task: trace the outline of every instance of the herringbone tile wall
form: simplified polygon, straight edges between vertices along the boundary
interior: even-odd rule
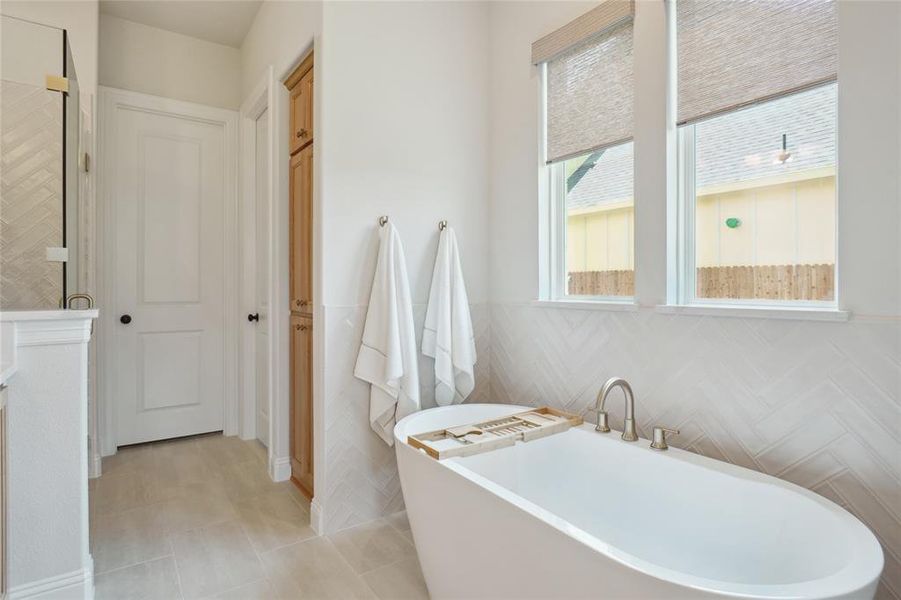
[[[325,457],[327,476],[324,502],[326,531],[331,532],[388,515],[403,509],[403,501],[397,470],[394,448],[387,446],[371,429],[369,423],[369,385],[352,376],[362,336],[367,307],[355,307],[325,307],[324,316],[326,341],[325,406]],[[471,309],[479,359],[477,363],[476,388],[467,402],[488,402],[489,378],[489,326],[487,305],[473,305]],[[435,407],[433,361],[419,354],[421,399],[423,408]],[[417,346],[419,348],[426,305],[414,305],[414,316],[417,332]]]
[[[620,312],[544,308],[523,304],[473,305],[472,310],[479,355],[476,390],[468,401],[547,405],[582,413],[594,403],[598,388],[611,376],[624,376],[634,385],[639,432],[645,438],[656,423],[681,429],[681,434],[672,438],[673,445],[780,477],[818,492],[853,512],[874,531],[885,549],[886,566],[878,598],[898,598],[901,591],[901,321],[857,319],[844,323],[701,317],[659,314],[652,311]],[[330,532],[393,513],[404,506],[393,452],[368,428],[368,386],[352,376],[367,307],[326,308],[326,459],[325,524]],[[432,362],[420,356],[420,376],[424,409],[434,405]],[[609,409],[614,428],[623,419],[623,407],[614,399]],[[418,334],[424,319],[425,305],[414,306]]]
[[[31,85],[4,80],[0,86],[0,146],[3,150],[0,159],[0,296],[0,309],[56,309],[62,293],[62,263],[46,262],[46,248],[62,246],[62,105],[61,94]]]
[[[813,490],[847,508],[874,531],[884,547],[886,563],[879,598],[898,598],[901,591],[901,368],[901,321],[856,319],[846,323],[723,318],[664,315],[644,310],[632,313],[547,308],[513,304],[491,304],[491,399],[496,402],[554,406],[580,413],[593,404],[598,390],[610,376],[623,376],[634,386],[639,434],[647,438],[654,424],[679,428],[682,434],[672,438],[672,445],[780,477]],[[623,409],[619,397],[611,397],[611,426],[621,428]]]

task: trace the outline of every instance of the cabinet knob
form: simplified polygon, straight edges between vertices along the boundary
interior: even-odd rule
[[[123,314],[120,318],[120,322],[127,325],[127,324],[131,323],[132,319],[132,317],[128,314]]]
[[[259,321],[259,313],[254,313],[252,314],[248,314],[246,319],[250,322]]]

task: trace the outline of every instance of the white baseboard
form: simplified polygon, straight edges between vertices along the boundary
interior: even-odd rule
[[[89,566],[82,569],[32,582],[21,584],[10,589],[7,596],[8,600],[40,599],[45,600],[67,600],[76,599],[93,600],[94,595],[93,576],[93,568]]]
[[[94,453],[89,457],[88,472],[88,476],[92,479],[100,477],[102,474],[102,456],[98,453]]]
[[[273,457],[270,458],[269,470],[269,474],[272,480],[276,482],[286,481],[290,479],[291,475],[291,466],[289,457]]]
[[[310,506],[310,527],[319,535],[324,535],[324,514],[320,503],[316,497],[314,497]]]

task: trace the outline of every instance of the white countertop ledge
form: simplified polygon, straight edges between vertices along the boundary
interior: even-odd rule
[[[4,311],[0,312],[0,322],[40,321],[59,320],[67,320],[94,319],[98,317],[98,309],[80,310],[40,310]]]
[[[17,371],[17,360],[18,348],[25,346],[43,346],[57,344],[72,344],[87,343],[90,339],[92,328],[91,320],[98,318],[98,309],[87,310],[58,310],[6,311],[0,312],[0,386],[7,386]]]
[[[657,313],[666,314],[744,318],[762,318],[792,320],[800,320],[842,322],[848,321],[851,316],[850,312],[833,308],[801,307],[774,307],[743,305],[728,306],[722,305],[659,305],[654,308]]]

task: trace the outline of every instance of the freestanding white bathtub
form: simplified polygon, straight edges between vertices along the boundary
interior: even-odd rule
[[[408,515],[426,582],[432,598],[739,598],[872,599],[883,567],[882,549],[871,532],[848,512],[812,492],[770,476],[673,448],[665,452],[649,449],[647,440],[623,442],[617,432],[598,433],[588,424],[563,433],[474,456],[437,461],[406,444],[407,435],[489,419],[529,409],[511,405],[459,405],[423,411],[403,419],[395,428],[398,464]]]

